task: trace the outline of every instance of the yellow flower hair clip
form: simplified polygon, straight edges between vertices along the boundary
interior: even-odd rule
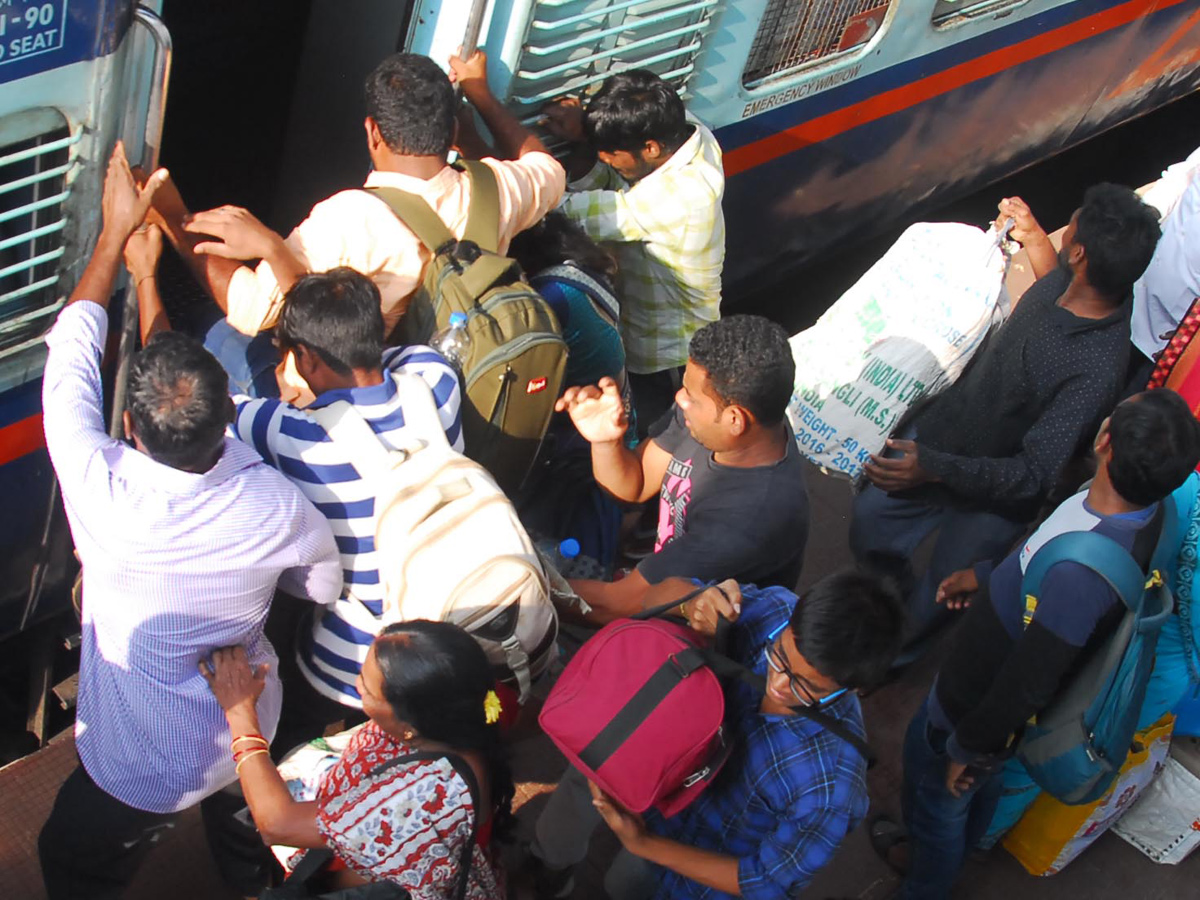
[[[495,691],[489,690],[485,696],[484,704],[485,718],[487,724],[494,724],[499,720],[502,710],[501,702]]]

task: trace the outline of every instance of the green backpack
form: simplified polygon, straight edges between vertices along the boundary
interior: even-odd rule
[[[465,401],[461,407],[466,454],[488,469],[503,489],[510,494],[522,485],[547,430],[562,385],[567,353],[559,324],[549,305],[526,280],[516,261],[499,255],[499,198],[494,172],[482,162],[467,161],[460,164],[470,178],[471,192],[465,231],[460,241],[421,197],[395,188],[369,188],[432,253],[424,278],[397,327],[397,336],[406,344],[427,344],[435,331],[446,326],[452,313],[466,313],[470,347],[461,372]]]

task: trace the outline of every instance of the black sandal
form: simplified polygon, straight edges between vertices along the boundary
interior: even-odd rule
[[[890,856],[890,850],[899,844],[907,843],[909,839],[907,834],[902,825],[896,822],[886,815],[879,815],[870,821],[868,833],[871,846],[877,855],[894,871],[901,875],[906,875],[906,871],[892,862]]]

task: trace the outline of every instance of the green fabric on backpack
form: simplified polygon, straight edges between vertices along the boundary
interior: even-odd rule
[[[464,238],[458,239],[422,197],[393,188],[369,188],[428,249],[432,256],[423,278],[396,330],[405,344],[427,343],[435,331],[446,326],[452,312],[466,313],[470,347],[461,372],[465,398],[462,414],[466,454],[487,468],[507,493],[515,492],[527,475],[549,424],[562,384],[567,352],[558,321],[548,304],[527,282],[516,261],[499,255],[499,197],[494,172],[482,162],[468,161],[461,164],[472,185]]]

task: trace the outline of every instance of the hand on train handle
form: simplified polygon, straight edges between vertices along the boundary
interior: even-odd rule
[[[885,446],[890,450],[899,452],[899,457],[885,457],[872,454],[863,468],[863,472],[872,483],[880,489],[888,492],[906,489],[935,479],[919,465],[918,445],[910,440],[888,439]]]
[[[730,622],[736,621],[740,614],[742,596],[736,579],[726,579],[690,600],[684,606],[688,623],[693,630],[708,637],[715,636],[719,619],[723,618]]]
[[[548,131],[559,138],[572,143],[582,143],[587,139],[583,129],[583,109],[580,99],[573,97],[566,97],[548,104],[542,108],[543,123]]]
[[[189,233],[209,235],[221,239],[217,241],[202,241],[193,248],[195,253],[212,255],[229,259],[244,260],[268,258],[277,250],[283,239],[265,225],[246,209],[229,205],[197,213],[190,217],[183,228]]]
[[[568,388],[554,405],[557,412],[567,411],[580,435],[591,443],[608,443],[621,441],[626,433],[628,421],[619,388],[611,377],[604,377],[595,385]]]
[[[249,665],[244,648],[240,646],[222,648],[214,651],[210,662],[203,660],[199,661],[199,669],[222,708],[227,713],[246,706],[252,714],[257,700],[264,688],[269,665],[264,663],[253,668]]]
[[[156,224],[144,224],[134,231],[125,244],[124,255],[125,264],[136,284],[147,278],[155,275],[162,251],[163,237],[160,227]]]
[[[998,205],[999,214],[998,221],[1002,222],[1009,217],[1015,221],[1009,232],[1009,238],[1016,241],[1024,246],[1030,242],[1046,238],[1046,233],[1033,215],[1031,210],[1027,203],[1019,197],[1003,198]]]
[[[979,587],[978,579],[973,568],[967,568],[953,573],[942,580],[937,589],[935,596],[936,602],[954,610],[964,609],[970,605]]]
[[[461,58],[462,48],[458,47],[457,54],[449,58],[449,71],[448,76],[451,83],[458,85],[469,101],[476,92],[490,92],[487,76],[487,57],[485,52],[477,48],[466,60]]]
[[[156,170],[140,188],[134,178],[126,156],[123,141],[117,141],[109,162],[104,183],[102,203],[103,227],[104,235],[123,246],[133,231],[143,224],[155,193],[168,177],[166,169]]]
[[[625,848],[632,851],[632,846],[636,845],[647,835],[643,817],[628,810],[589,779],[588,784],[594,807]]]

